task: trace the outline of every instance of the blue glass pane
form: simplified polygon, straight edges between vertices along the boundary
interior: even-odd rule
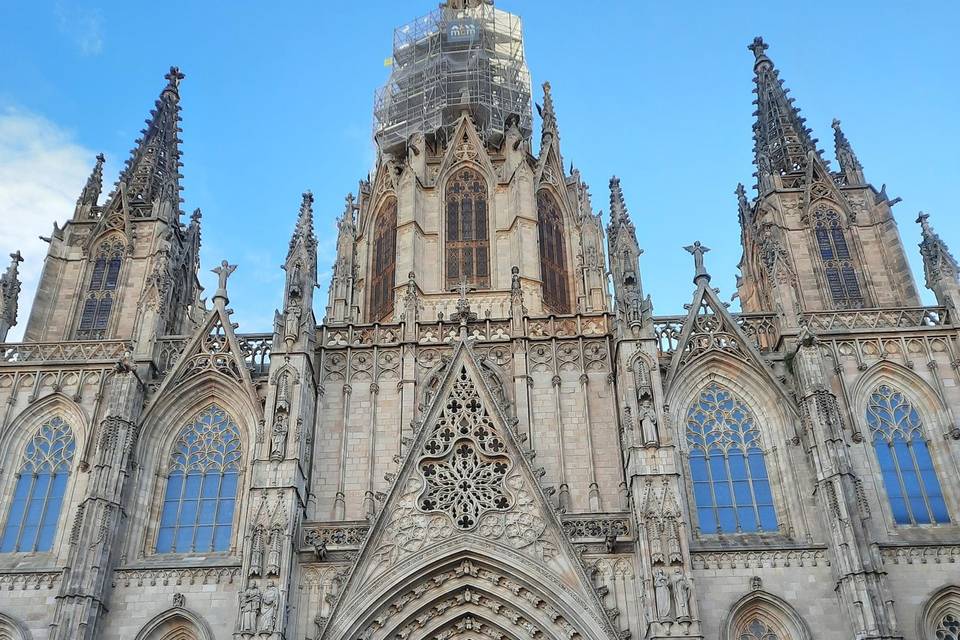
[[[10,511],[4,533],[2,541],[0,541],[0,552],[9,552],[16,551],[17,540],[33,478],[32,474],[28,474],[19,476],[15,489]]]
[[[178,525],[181,527],[192,526],[196,523],[198,502],[194,500],[185,500],[181,503],[181,507]]]
[[[160,529],[157,542],[156,549],[158,553],[167,553],[172,551],[172,546],[174,535],[174,529],[169,527],[164,527]]]
[[[776,531],[778,528],[777,518],[773,506],[760,506],[758,509],[761,529],[765,531]]]
[[[737,525],[735,511],[733,508],[725,507],[717,509],[720,531],[724,532],[733,533],[737,531]]]
[[[716,517],[714,509],[707,507],[697,509],[699,525],[702,533],[717,533]]]
[[[708,479],[706,463],[702,453],[698,452],[691,453],[689,462],[690,466],[692,480],[695,482],[707,481]]]
[[[945,502],[942,496],[930,497],[930,505],[933,512],[934,521],[938,523],[948,523],[950,521]]]
[[[213,532],[213,526],[199,526],[196,531],[196,538],[194,544],[194,551],[205,551],[212,550]]]
[[[732,448],[729,453],[729,458],[730,476],[732,480],[746,480],[747,476],[747,470],[745,460],[741,451],[736,448]]]
[[[232,524],[234,508],[234,499],[224,499],[220,501],[217,517],[217,524],[224,525],[228,525]]]
[[[753,484],[754,493],[758,504],[765,504],[772,505],[773,501],[769,483],[765,480],[755,480]]]
[[[230,527],[221,526],[223,527],[217,527],[214,538],[213,549],[215,551],[227,551],[229,548],[231,539],[230,537],[231,531]]]
[[[220,496],[231,497],[235,497],[237,493],[237,473],[233,472],[227,472],[223,474],[220,491]]]
[[[179,502],[174,501],[168,501],[164,503],[161,515],[160,523],[161,527],[170,527],[175,526]]]
[[[703,482],[695,482],[693,486],[694,490],[694,495],[695,501],[698,506],[711,505],[712,503],[712,497],[709,483]]]
[[[186,478],[186,483],[183,495],[185,499],[194,499],[199,498],[202,479],[201,475],[194,473],[189,473]]]
[[[931,522],[930,515],[927,509],[924,499],[920,497],[913,496],[908,498],[908,502],[910,510],[913,516],[914,522],[918,524],[928,524]]]
[[[756,518],[752,507],[737,507],[737,515],[742,533],[743,532],[757,532],[757,527]]]
[[[207,498],[213,498],[217,497],[219,489],[221,475],[217,473],[215,474],[208,474],[203,477],[203,484],[201,494],[202,497]]]
[[[718,482],[725,481],[727,477],[727,473],[725,461],[721,453],[717,452],[713,452],[711,457],[709,460],[710,471],[714,482]]]
[[[171,550],[182,553],[193,551],[193,537],[194,529],[191,525],[177,530],[174,542],[175,547]]]
[[[179,500],[180,498],[183,482],[183,477],[182,473],[174,471],[169,477],[165,495],[167,500]]]
[[[767,476],[763,454],[758,448],[751,448],[748,452],[748,462],[751,476],[753,479],[766,478]]]
[[[909,514],[907,510],[906,504],[903,498],[897,497],[891,494],[889,498],[894,519],[897,524],[908,524],[911,522]]]
[[[198,524],[213,524],[215,520],[217,508],[217,501],[215,500],[200,500],[200,506],[198,520],[197,519]]]
[[[750,489],[749,483],[745,481],[742,481],[733,483],[734,491],[734,496],[737,505],[747,505],[752,504],[753,500]]]
[[[730,487],[726,482],[714,484],[714,493],[717,506],[731,506],[733,503]]]

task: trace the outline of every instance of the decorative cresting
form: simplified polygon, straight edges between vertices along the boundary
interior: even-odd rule
[[[466,279],[474,288],[485,289],[490,287],[487,185],[482,175],[471,167],[463,167],[456,170],[447,184],[445,192],[445,232],[446,284],[448,289],[457,285],[462,279]]]
[[[566,248],[562,215],[556,199],[549,191],[542,189],[537,194],[538,226],[541,272],[544,304],[557,313],[570,313]]]
[[[0,546],[0,552],[44,552],[51,550],[75,452],[75,442],[69,425],[60,417],[53,417],[42,424],[26,446],[16,477],[16,483]]]
[[[870,397],[866,412],[866,419],[873,435],[874,447],[895,522],[899,524],[915,524],[946,523],[950,521],[940,484],[929,451],[920,416],[904,394],[888,385],[882,383]]]
[[[216,404],[211,404],[181,429],[173,447],[156,549],[158,553],[178,552],[226,551],[230,546],[242,452],[239,428],[230,416]]]
[[[824,275],[835,307],[843,309],[855,309],[864,307],[864,299],[854,265],[854,258],[850,252],[844,231],[841,224],[839,213],[820,203],[813,213],[814,230],[817,246],[824,270]]]
[[[373,226],[373,256],[370,288],[370,320],[375,322],[383,319],[393,311],[396,258],[397,212],[397,199],[390,196],[382,206]]]
[[[118,237],[100,243],[96,253],[83,302],[75,337],[81,339],[101,339],[106,335],[117,288],[125,251],[125,243]]]
[[[760,431],[752,411],[728,389],[716,383],[709,383],[688,410],[686,420],[686,438],[689,448],[689,462],[699,526],[702,533],[740,533],[777,530],[777,520],[763,455]]]

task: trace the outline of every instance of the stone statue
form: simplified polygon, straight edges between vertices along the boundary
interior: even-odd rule
[[[654,587],[657,616],[659,620],[666,620],[670,618],[671,598],[669,583],[669,578],[663,569],[657,569],[654,575]]]
[[[239,631],[243,632],[254,633],[257,629],[257,619],[262,600],[260,591],[255,584],[250,584],[240,595],[240,620]]]
[[[270,583],[263,592],[257,629],[258,633],[271,633],[275,630],[276,624],[277,612],[280,596],[279,591],[273,583]]]
[[[267,563],[267,575],[279,575],[280,571],[281,549],[281,543],[282,533],[279,527],[275,526],[270,532],[269,549]]]
[[[659,444],[657,429],[657,419],[652,400],[648,395],[641,399],[641,403],[639,408],[640,416],[641,433],[643,440],[644,446],[655,446]]]
[[[288,417],[284,412],[280,412],[276,418],[273,426],[271,438],[271,460],[279,461],[284,459],[287,440],[288,426]]]
[[[689,604],[690,594],[690,583],[681,570],[677,569],[674,573],[673,582],[673,597],[677,620],[686,620],[690,618]]]
[[[217,295],[226,295],[227,281],[230,276],[236,269],[238,265],[230,265],[227,260],[223,260],[220,266],[211,270],[214,273],[218,274],[218,288]]]
[[[254,529],[251,542],[251,546],[250,563],[248,571],[248,576],[261,576],[264,550],[263,533],[262,527],[258,525]]]
[[[291,301],[288,305],[285,315],[284,336],[285,340],[295,341],[299,335],[301,310],[299,304],[295,301]]]

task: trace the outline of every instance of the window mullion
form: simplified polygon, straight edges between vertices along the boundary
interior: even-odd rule
[[[26,523],[29,516],[29,512],[32,502],[34,487],[36,483],[37,474],[35,471],[30,474],[30,484],[28,490],[25,495],[25,503],[23,512],[21,516],[14,547],[14,551],[22,551],[22,539]]]
[[[888,442],[890,450],[890,456],[896,473],[901,495],[905,509],[911,524],[917,524],[915,515],[909,501],[905,483],[903,478],[899,460],[896,453],[895,444],[897,437],[894,433]]]
[[[916,476],[920,494],[926,508],[929,521],[931,524],[936,523],[935,515],[932,506],[930,502],[924,477],[920,469],[913,445],[913,441],[916,436],[914,435],[907,442],[907,447]]]
[[[712,468],[710,462],[710,449],[704,448],[704,457],[708,480],[708,485],[710,489],[712,506],[713,517],[715,522],[715,533],[722,533],[722,527],[719,515],[719,505],[716,497],[715,484],[712,472]]]

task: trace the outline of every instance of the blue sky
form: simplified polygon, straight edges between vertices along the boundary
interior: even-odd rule
[[[7,0],[0,15],[0,250],[23,249],[27,257],[21,331],[45,248],[35,237],[68,218],[97,151],[108,154],[107,181],[111,185],[161,87],[168,66],[178,64],[188,76],[182,85],[185,210],[203,208],[203,281],[210,292],[216,283],[209,270],[224,257],[241,265],[231,281],[231,299],[243,331],[267,331],[281,295],[281,265],[303,189],[315,192],[322,282],[316,313],[322,318],[328,268],[334,259],[335,223],[345,196],[370,169],[374,155],[370,139],[373,90],[385,81],[393,28],[433,9],[439,0],[288,2],[54,2]],[[732,293],[740,251],[734,188],[739,180],[752,187],[752,56],[745,47],[759,33],[768,41],[770,55],[831,159],[833,147],[830,119],[839,117],[872,182],[904,200],[894,210],[921,286],[916,213],[925,209],[940,234],[960,252],[960,221],[953,193],[960,181],[960,126],[957,119],[960,5],[953,2],[845,2],[759,3],[604,2],[497,0],[498,7],[523,15],[528,59],[536,89],[546,79],[552,83],[566,161],[574,161],[592,188],[594,207],[608,209],[608,177],[619,175],[645,253],[640,266],[657,314],[680,313],[692,294],[692,261],[680,247],[698,239],[713,249],[706,260],[724,299]]]

